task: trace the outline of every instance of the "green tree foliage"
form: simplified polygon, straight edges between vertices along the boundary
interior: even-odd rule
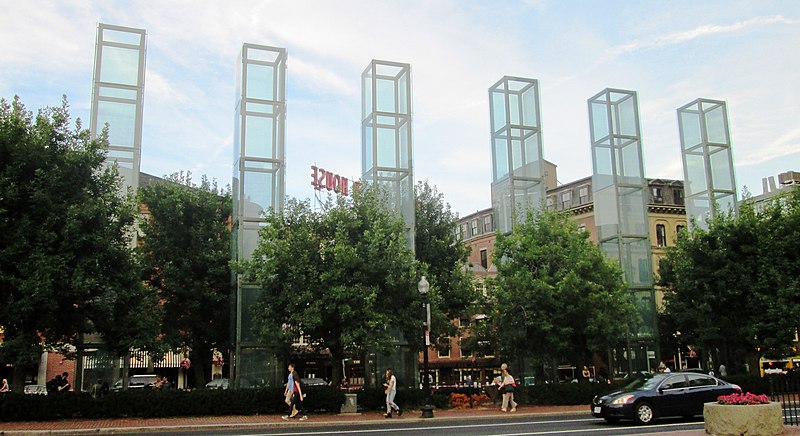
[[[672,333],[679,331],[682,344],[695,345],[712,354],[717,361],[731,365],[748,361],[753,365],[760,355],[771,357],[796,354],[793,341],[798,324],[796,315],[800,309],[800,265],[797,261],[798,245],[800,234],[800,190],[796,190],[758,211],[748,204],[743,204],[738,217],[723,215],[711,221],[707,230],[696,227],[669,250],[661,263],[661,285],[666,286],[665,309]]]
[[[131,198],[119,196],[121,181],[114,168],[104,168],[107,133],[95,141],[77,120],[75,129],[71,130],[66,97],[61,108],[45,108],[34,118],[16,97],[11,104],[0,100],[0,290],[0,323],[4,331],[3,352],[5,361],[17,363],[15,370],[36,362],[43,346],[52,347],[75,343],[81,333],[103,333],[110,348],[115,350],[149,344],[155,335],[139,323],[158,315],[141,283],[132,254],[130,234],[137,210]],[[21,384],[22,380],[15,377],[14,384]]]
[[[634,317],[634,309],[624,285],[620,268],[605,256],[597,246],[590,241],[587,233],[579,230],[563,213],[544,211],[528,212],[526,221],[517,223],[510,235],[497,235],[494,257],[498,270],[495,286],[489,287],[488,330],[500,355],[506,357],[526,357],[545,362],[561,360],[578,363],[587,361],[592,351],[602,352],[613,342],[624,336]]]
[[[163,343],[171,348],[188,348],[195,373],[195,381],[198,386],[205,385],[206,376],[211,375],[211,355],[213,347],[224,351],[229,345],[230,246],[231,233],[228,225],[231,212],[231,197],[229,192],[222,192],[204,177],[198,187],[191,180],[191,174],[172,174],[164,182],[155,182],[139,189],[139,198],[148,211],[140,226],[142,236],[139,250],[143,260],[145,278],[151,287],[156,289],[164,310]]]
[[[403,234],[403,222],[389,209],[384,195],[374,186],[365,185],[351,199],[343,197],[328,201],[319,213],[312,210],[309,203],[290,199],[282,213],[267,215],[267,225],[260,231],[260,241],[250,260],[242,263],[242,271],[247,279],[257,282],[264,289],[253,313],[263,338],[274,344],[288,344],[293,338],[303,334],[311,338],[321,350],[327,348],[334,362],[341,361],[346,352],[359,354],[366,350],[381,352],[389,351],[393,345],[395,336],[399,331],[407,338],[417,337],[421,331],[420,308],[413,254],[407,247]],[[332,384],[337,385],[341,379],[341,366],[333,365]]]
[[[465,267],[470,247],[461,243],[457,237],[458,217],[444,201],[443,195],[425,181],[421,181],[416,184],[415,254],[417,261],[421,263],[425,275],[431,286],[429,296],[432,312],[432,336],[437,337],[456,336],[459,332],[452,321],[470,314],[469,310],[478,300],[480,294],[476,292],[471,273]]]

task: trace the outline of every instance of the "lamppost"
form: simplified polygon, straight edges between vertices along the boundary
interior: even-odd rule
[[[423,275],[418,284],[418,290],[421,296],[423,304],[426,310],[426,319],[424,325],[423,364],[423,395],[422,418],[433,418],[433,408],[430,404],[430,382],[428,370],[428,349],[430,345],[430,307],[428,301],[428,297],[429,283]]]

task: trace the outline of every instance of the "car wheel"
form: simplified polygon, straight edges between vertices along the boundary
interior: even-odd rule
[[[648,424],[652,422],[655,417],[655,413],[651,405],[644,402],[637,405],[635,409],[635,413],[634,417],[636,422],[639,424]]]

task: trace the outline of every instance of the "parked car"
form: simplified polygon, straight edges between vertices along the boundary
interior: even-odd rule
[[[158,376],[153,374],[149,374],[145,375],[134,375],[129,378],[129,383],[128,388],[133,389],[152,388],[156,381]],[[117,391],[122,390],[123,380],[119,379],[113,384],[112,390]]]
[[[321,378],[301,378],[301,384],[304,386],[327,386],[330,384]]]
[[[45,385],[25,385],[23,392],[26,395],[47,395],[48,393]]]
[[[631,419],[640,424],[647,424],[660,417],[675,416],[691,417],[703,413],[703,403],[716,401],[719,396],[741,391],[740,387],[709,375],[692,372],[675,372],[654,374],[634,380],[622,390],[594,398],[591,405],[592,416],[615,422],[621,419]]]
[[[228,379],[226,378],[221,378],[210,381],[205,386],[206,389],[228,389],[229,383]]]

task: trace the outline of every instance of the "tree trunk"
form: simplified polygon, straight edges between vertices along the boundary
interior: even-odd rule
[[[339,387],[343,378],[343,374],[342,361],[344,357],[342,350],[332,348],[328,348],[331,353],[332,369],[331,382],[331,386]]]
[[[192,350],[191,355],[192,367],[194,371],[195,379],[195,388],[205,387],[206,381],[205,374],[206,376],[206,368],[209,368],[211,360],[211,351],[206,352],[204,347],[201,346]]]
[[[16,364],[13,366],[11,387],[12,391],[22,393],[24,389],[25,382],[26,368],[21,365]],[[39,385],[40,384],[44,385],[47,380],[43,381],[39,381]]]

